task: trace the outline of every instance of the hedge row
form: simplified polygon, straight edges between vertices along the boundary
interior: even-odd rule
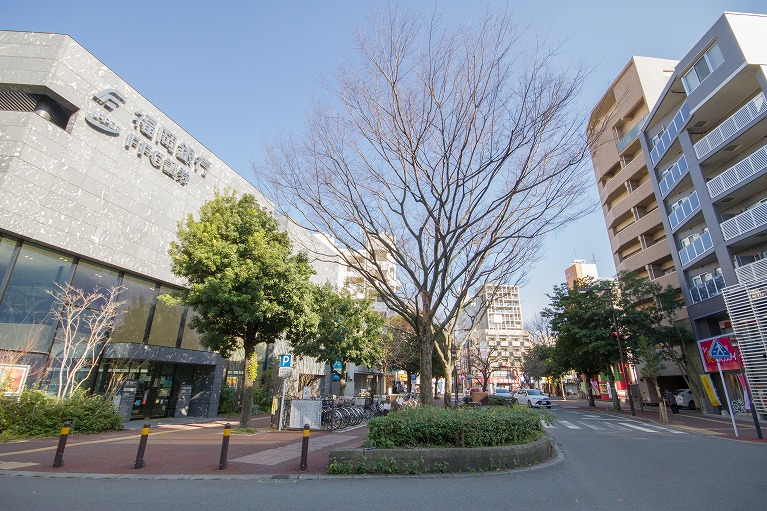
[[[368,422],[369,433],[366,447],[383,448],[458,447],[483,447],[524,444],[538,440],[542,435],[541,413],[535,410],[516,406],[514,407],[464,407],[456,409],[429,407],[419,407],[407,409],[372,419]]]
[[[95,433],[105,431],[123,429],[123,420],[116,410],[111,400],[102,396],[89,396],[79,393],[65,399],[57,399],[41,391],[31,390],[23,393],[18,399],[0,398],[0,435],[6,438],[23,438],[53,436],[59,435],[64,421],[73,421],[73,433]]]

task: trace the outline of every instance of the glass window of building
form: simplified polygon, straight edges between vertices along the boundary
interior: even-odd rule
[[[89,323],[99,315],[107,302],[107,296],[119,283],[120,277],[118,272],[86,261],[79,261],[76,267],[71,284],[72,288],[79,290],[88,301],[98,295],[104,295],[89,303],[89,308],[80,315],[79,320],[58,325],[54,339],[50,364],[52,368],[49,390],[54,392],[58,390],[59,377],[66,379],[70,376],[65,371],[60,375],[61,367],[70,368],[74,360],[81,359],[88,360],[75,377],[79,381],[88,377],[93,363],[98,357],[103,346],[104,330],[93,335]]]
[[[29,352],[48,352],[53,335],[54,325],[50,314],[55,301],[49,292],[57,290],[57,285],[61,286],[70,282],[73,269],[73,261],[70,257],[25,243],[21,248],[12,272],[9,277],[5,292],[0,303],[0,348]]]
[[[717,68],[723,63],[723,57],[718,44],[714,44],[695,62],[690,70],[682,76],[682,81],[686,91],[689,94],[699,86],[701,82],[713,72]]]
[[[15,250],[18,243],[18,241],[7,238],[0,238],[0,297],[2,296],[2,292],[12,264]]]
[[[176,347],[179,335],[183,310],[181,303],[170,294],[174,290],[166,286],[161,286],[153,318],[148,341],[149,344],[161,346]]]
[[[120,277],[118,272],[86,261],[79,261],[76,268],[71,287],[82,290],[85,296],[96,294],[101,294],[105,297],[94,302],[92,308],[101,310],[105,304],[110,291],[118,286],[120,282]]]
[[[187,312],[186,319],[184,325],[182,339],[180,347],[184,349],[197,350],[206,350],[202,345],[201,346],[199,333],[190,327],[190,321],[196,314],[190,307]]]
[[[123,302],[120,306],[114,322],[114,327],[111,337],[111,342],[121,342],[142,343],[146,337],[147,328],[150,316],[153,311],[158,289],[154,282],[125,274],[122,283],[123,289],[119,296],[119,301]]]

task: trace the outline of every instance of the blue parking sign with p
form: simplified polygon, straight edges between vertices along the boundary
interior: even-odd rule
[[[292,358],[292,354],[282,354],[284,355],[280,355],[280,360],[279,367],[283,368],[287,368],[291,367]]]

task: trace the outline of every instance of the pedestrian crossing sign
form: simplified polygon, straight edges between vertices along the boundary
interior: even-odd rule
[[[728,349],[717,339],[712,343],[709,353],[709,356],[713,359],[718,360],[716,359],[723,360],[732,358],[732,355]]]

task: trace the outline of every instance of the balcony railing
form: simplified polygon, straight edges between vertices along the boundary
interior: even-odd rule
[[[723,172],[709,181],[707,184],[709,195],[712,199],[735,187],[745,180],[767,168],[767,144],[753,153],[748,157]]]
[[[688,217],[692,215],[700,206],[700,202],[696,191],[695,191],[689,196],[675,209],[668,215],[670,227],[674,229],[684,221]]]
[[[748,284],[760,282],[767,280],[767,259],[761,259],[751,263],[735,268],[735,272],[738,279],[738,284]]]
[[[686,101],[681,107],[668,126],[658,142],[652,150],[650,155],[653,165],[657,164],[666,152],[690,117],[690,111]]]
[[[692,303],[695,304],[714,297],[720,294],[725,286],[723,275],[716,275],[714,278],[689,290]]]
[[[710,232],[705,232],[693,242],[679,251],[679,255],[681,263],[684,266],[693,260],[700,256],[713,247],[713,243]]]
[[[622,152],[639,134],[644,126],[647,119],[647,115],[645,115],[636,125],[617,142],[617,149],[618,153]]]
[[[762,203],[757,206],[733,217],[719,224],[726,242],[750,231],[761,227],[767,224],[767,203]]]
[[[666,195],[688,170],[688,166],[684,154],[675,164],[671,166],[659,183],[659,186],[662,196]]]
[[[693,145],[698,159],[702,159],[710,153],[723,142],[738,132],[764,112],[767,108],[767,99],[762,91],[760,93],[704,137]]]

